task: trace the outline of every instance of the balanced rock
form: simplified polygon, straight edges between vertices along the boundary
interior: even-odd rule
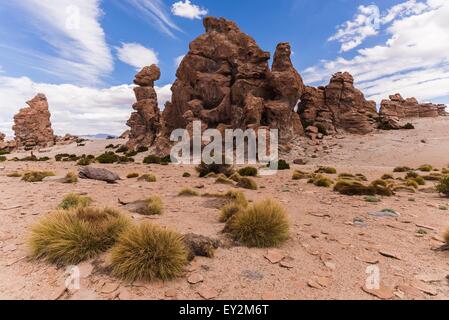
[[[131,128],[128,135],[129,140],[127,144],[128,148],[133,149],[139,146],[150,146],[154,144],[156,137],[160,130],[160,111],[158,105],[157,95],[154,86],[154,82],[160,78],[160,69],[155,65],[144,67],[136,76],[134,82],[139,87],[135,87],[134,90],[137,102],[133,105],[133,109],[137,112],[133,112],[127,123],[127,125]]]
[[[347,72],[337,72],[331,79],[329,84],[325,87],[306,87],[304,94],[302,95],[298,110],[302,121],[305,126],[313,126],[317,127],[326,134],[334,134],[342,131],[355,134],[367,134],[373,131],[376,127],[378,116],[375,102],[366,100],[362,92],[354,87],[354,80],[351,74]]]
[[[53,146],[55,142],[55,136],[51,126],[50,118],[51,116],[49,109],[47,98],[44,94],[38,94],[31,100],[26,103],[30,106],[22,109],[14,116],[14,124],[13,128],[15,135],[16,144],[18,148],[23,147],[28,148]]]
[[[304,87],[302,80],[290,61],[291,50],[288,43],[278,44],[273,65],[273,71],[269,68],[270,53],[263,51],[251,37],[241,31],[234,22],[221,18],[208,17],[203,20],[206,33],[191,42],[189,51],[183,60],[177,72],[177,79],[172,88],[172,101],[166,105],[163,116],[167,134],[178,128],[188,128],[193,121],[200,120],[208,128],[226,129],[247,128],[257,129],[263,127],[280,129],[280,142],[286,142],[303,133],[301,122],[294,109]]]

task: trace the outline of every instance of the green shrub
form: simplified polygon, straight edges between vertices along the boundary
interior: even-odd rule
[[[417,177],[411,180],[414,180],[418,185],[422,186],[426,184],[426,182],[424,178],[420,176],[418,177]]]
[[[0,156],[0,162],[4,162],[8,160],[7,159],[5,156]]]
[[[366,186],[359,182],[357,181],[341,180],[339,181],[338,181],[334,187],[334,191],[346,195],[354,196],[358,195],[362,196],[363,195],[368,195],[375,196],[376,194],[376,187],[372,186]]]
[[[145,157],[143,161],[144,164],[161,164],[162,161],[161,158],[154,155],[150,155],[146,157]]]
[[[142,153],[150,151],[148,150],[150,149],[146,146],[139,146],[136,151],[138,152],[136,153]]]
[[[102,164],[112,164],[118,162],[120,159],[120,157],[116,154],[113,152],[107,152],[101,155],[96,158],[96,161]]]
[[[131,179],[138,178],[140,175],[137,173],[130,173],[127,175],[127,179]]]
[[[137,226],[132,226],[125,231],[111,250],[111,269],[113,275],[130,282],[140,280],[144,281],[169,280],[184,275],[184,269],[188,262],[187,258],[188,252],[180,234],[148,223],[144,223]]]
[[[408,167],[396,167],[394,170],[395,173],[402,173],[414,170]]]
[[[201,164],[196,167],[196,171],[198,172],[200,177],[205,177],[209,175],[210,174],[217,174],[215,175],[223,174],[228,177],[232,175],[234,171],[233,167],[230,165],[225,163],[221,164],[211,163],[213,164],[207,164],[203,162]]]
[[[419,187],[418,183],[414,180],[409,179],[409,181],[408,179],[405,183],[406,186],[415,188],[416,189],[420,188]]]
[[[92,199],[90,198],[91,197],[78,195],[79,194],[70,193],[64,197],[62,201],[59,205],[58,208],[66,210],[74,208],[82,207],[86,207],[90,205],[92,203]]]
[[[258,175],[258,171],[257,168],[251,167],[247,167],[240,169],[238,172],[240,176],[245,177],[256,177]]]
[[[6,150],[0,150],[0,156],[2,156],[10,154],[10,152]]]
[[[116,153],[125,153],[129,151],[129,148],[125,146],[123,146],[123,145],[119,147],[116,151]]]
[[[287,161],[280,159],[277,163],[277,170],[290,170],[290,164],[286,162]]]
[[[29,243],[30,251],[32,257],[38,259],[44,259],[52,263],[66,265],[70,265],[77,264],[85,260],[93,258],[109,249],[116,241],[120,233],[124,231],[128,226],[130,222],[126,217],[116,210],[107,208],[103,209],[88,207],[79,207],[75,209],[67,211],[57,211],[49,215],[32,227]]]
[[[257,190],[258,188],[257,183],[252,179],[248,177],[242,177],[237,184],[238,187],[251,190]]]
[[[93,161],[93,159],[85,157],[82,158],[77,161],[77,165],[82,166],[89,166]]]
[[[402,129],[408,130],[412,130],[415,129],[414,125],[410,123],[405,124],[403,127],[402,125]]]
[[[289,238],[289,223],[287,215],[283,207],[273,200],[266,200],[255,204],[242,211],[239,211],[233,218],[228,220],[228,226],[232,238],[236,241],[244,244],[249,247],[274,247],[280,245]]]
[[[56,175],[52,172],[48,171],[29,171],[31,172],[27,172],[23,175],[22,180],[26,182],[42,182],[44,178],[52,176],[54,176]]]
[[[444,194],[444,195],[449,197],[449,176],[444,176],[440,181],[436,188],[439,193]]]
[[[405,177],[405,179],[414,179],[419,177],[419,174],[414,171],[411,171],[407,172],[407,173]]]

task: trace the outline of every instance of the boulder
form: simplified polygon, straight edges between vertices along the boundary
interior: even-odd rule
[[[207,257],[211,258],[214,256],[214,252],[220,245],[220,241],[215,239],[210,238],[200,235],[190,233],[183,236],[184,242],[188,250],[188,259],[189,261],[193,260],[196,256]]]
[[[88,179],[102,181],[109,183],[114,183],[119,180],[121,180],[119,176],[117,174],[106,169],[100,168],[96,168],[91,166],[87,166],[82,168],[79,170],[79,177],[82,179]]]
[[[321,133],[334,134],[342,131],[355,134],[367,134],[371,132],[375,129],[378,116],[375,102],[366,100],[362,92],[354,87],[354,80],[351,74],[347,72],[337,72],[331,79],[329,84],[325,87],[306,87],[301,97],[301,101],[298,106],[298,112],[304,126],[313,126],[321,128]]]
[[[51,115],[49,111],[48,101],[44,94],[38,94],[31,100],[26,103],[30,106],[22,109],[14,116],[14,124],[13,128],[15,135],[16,146],[19,148],[23,147],[30,149],[37,147],[46,147],[53,146],[56,138],[52,129],[50,119]]]

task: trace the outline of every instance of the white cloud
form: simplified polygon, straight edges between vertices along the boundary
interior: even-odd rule
[[[86,87],[81,87],[69,84],[55,85],[43,83],[36,83],[27,77],[17,78],[0,76],[0,100],[2,104],[0,111],[0,131],[12,137],[13,116],[23,107],[27,105],[24,103],[40,92],[46,94],[52,116],[52,124],[56,134],[61,135],[68,133],[81,135],[101,133],[120,134],[127,129],[126,122],[133,111],[131,106],[136,100],[132,89],[134,85],[122,85],[102,89]],[[163,108],[165,102],[171,100],[171,84],[161,87],[156,87],[160,107]]]
[[[358,7],[358,12],[352,21],[348,21],[341,25],[338,30],[333,36],[329,38],[329,41],[337,41],[341,43],[341,52],[347,52],[361,45],[367,37],[378,35],[381,26],[388,24],[396,19],[423,13],[423,12],[432,8],[432,4],[427,5],[427,4],[413,0],[409,0],[407,1],[396,5],[387,10],[385,13],[381,14],[380,9],[375,5],[370,5],[366,6],[362,5]]]
[[[428,100],[449,96],[449,49],[449,2],[442,0],[429,0],[425,3],[426,9],[420,13],[412,15],[407,14],[403,16],[397,15],[395,20],[391,21],[391,25],[386,29],[389,39],[383,44],[359,50],[357,55],[350,59],[339,57],[332,61],[324,61],[313,67],[306,69],[303,73],[306,83],[323,83],[328,81],[331,74],[338,71],[348,71],[353,74],[359,86],[369,97],[374,99],[378,102],[392,93],[400,92],[405,96],[413,96],[423,100]]]
[[[192,4],[190,0],[186,0],[182,1],[179,1],[173,4],[171,9],[172,13],[176,16],[187,18],[192,20],[197,19],[201,19],[206,15],[208,14],[208,10],[204,8],[202,8],[197,5]]]
[[[176,67],[179,67],[181,63],[185,56],[186,55],[182,55],[176,58],[175,59],[175,63]]]
[[[100,7],[101,0],[60,0],[56,1],[50,0],[23,0],[10,4],[25,16],[25,24],[29,24],[37,34],[38,38],[48,43],[53,49],[54,54],[35,51],[26,44],[21,47],[16,47],[16,52],[30,58],[34,65],[41,65],[46,66],[43,70],[66,81],[74,81],[84,84],[97,84],[113,70],[113,61],[111,53],[105,39],[105,34],[100,22],[103,13]]]
[[[123,62],[134,67],[139,71],[144,67],[159,63],[158,56],[157,52],[152,49],[147,48],[139,44],[135,43],[122,43],[122,47],[116,47],[118,58]]]
[[[168,9],[162,0],[127,0],[123,3],[120,1],[114,2],[125,10],[129,11],[129,5],[136,9],[141,16],[145,21],[149,21],[161,31],[170,36],[175,38],[173,31],[182,31],[173,21],[170,16]]]

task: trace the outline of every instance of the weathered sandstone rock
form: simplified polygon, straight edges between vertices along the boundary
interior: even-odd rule
[[[382,124],[399,124],[401,120],[405,119],[443,116],[447,115],[445,105],[439,105],[428,103],[419,103],[416,98],[410,98],[404,99],[400,94],[390,95],[389,100],[386,99],[381,102],[380,115]]]
[[[333,134],[342,131],[357,134],[366,134],[372,132],[376,127],[376,123],[378,116],[375,102],[366,100],[362,92],[354,87],[354,79],[348,72],[339,72],[332,76],[329,84],[325,87],[306,87],[304,94],[302,95],[298,110],[302,121],[305,127],[312,126],[318,127],[322,133]]]
[[[49,110],[47,98],[44,94],[38,94],[31,100],[27,102],[29,107],[21,109],[14,117],[14,124],[13,129],[15,133],[15,140],[18,147],[32,148],[37,147],[46,147],[54,145],[55,141],[55,136],[51,126],[50,118],[51,116]]]
[[[177,79],[172,88],[172,100],[165,108],[163,116],[167,134],[176,128],[188,128],[194,120],[201,120],[209,128],[217,128],[221,130],[229,128],[254,128],[267,127],[279,129],[281,142],[287,142],[304,132],[299,117],[293,112],[297,102],[302,93],[304,86],[301,78],[294,68],[290,60],[291,49],[288,43],[279,44],[276,51],[272,71],[269,67],[270,54],[262,50],[252,38],[241,31],[234,22],[221,18],[208,17],[203,21],[206,32],[191,43],[189,52],[183,60],[177,72]]]
[[[138,87],[133,88],[137,101],[133,106],[133,110],[137,111],[133,113],[127,123],[127,125],[131,128],[128,135],[129,139],[127,146],[131,149],[140,146],[150,146],[154,144],[157,135],[161,129],[160,116],[160,111],[158,105],[157,95],[154,86],[154,82],[160,78],[160,69],[155,65],[143,68],[136,76],[134,82]]]

